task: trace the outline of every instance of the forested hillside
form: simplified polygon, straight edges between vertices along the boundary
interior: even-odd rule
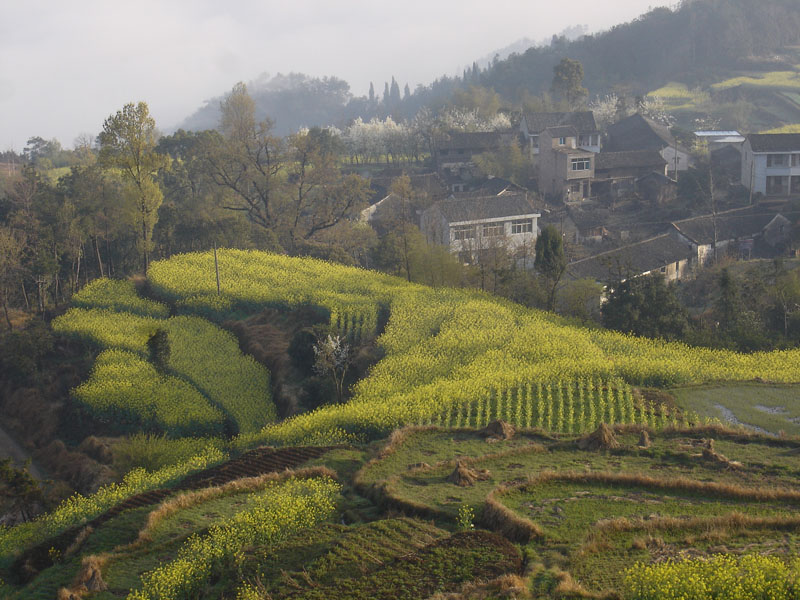
[[[672,81],[679,81],[691,87],[706,85],[723,80],[734,73],[793,70],[797,63],[790,48],[800,44],[800,13],[794,0],[764,0],[755,11],[753,3],[746,0],[685,0],[674,9],[658,7],[629,23],[617,25],[610,30],[569,41],[565,36],[554,36],[549,45],[539,45],[481,67],[476,63],[460,76],[444,75],[432,83],[401,92],[402,82],[396,82],[390,74],[377,74],[387,82],[376,81],[375,93],[367,97],[354,97],[347,83],[335,77],[320,79],[298,74],[259,79],[248,85],[257,105],[257,114],[272,117],[280,134],[292,133],[302,126],[326,125],[345,126],[350,119],[393,116],[396,120],[413,118],[423,106],[433,109],[460,100],[453,95],[472,86],[481,86],[496,91],[508,108],[514,108],[550,90],[554,68],[562,58],[568,57],[582,63],[585,75],[584,84],[591,98],[613,92],[631,96],[643,95]],[[210,100],[181,124],[182,128],[199,130],[214,127],[218,121],[221,96]]]

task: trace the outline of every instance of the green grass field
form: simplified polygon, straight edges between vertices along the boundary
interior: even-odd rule
[[[774,71],[746,76],[735,77],[713,84],[711,88],[718,91],[740,86],[775,89],[778,90],[800,90],[800,71]]]
[[[782,431],[790,435],[800,435],[800,386],[759,384],[732,384],[728,385],[694,386],[680,387],[669,390],[679,406],[693,410],[701,416],[714,418],[729,424],[741,424],[752,429],[776,435]]]

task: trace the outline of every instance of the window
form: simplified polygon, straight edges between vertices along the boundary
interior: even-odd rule
[[[591,166],[590,158],[586,157],[581,158],[571,158],[571,167],[572,171],[577,171],[590,170]]]
[[[500,236],[504,234],[504,223],[500,222],[501,223],[488,223],[483,225],[483,237],[489,237]]]
[[[454,236],[454,240],[464,240],[471,239],[475,238],[475,226],[457,226],[453,228]]]
[[[536,149],[540,148],[539,147],[539,139],[538,135],[536,136],[532,136],[532,147]]]
[[[559,145],[566,145],[566,137],[559,137]]]
[[[533,231],[532,226],[532,219],[524,219],[520,220],[516,220],[512,221],[511,226],[511,233],[516,234],[529,233]]]
[[[792,157],[792,167],[796,167],[800,166],[800,154],[793,154]]]
[[[582,189],[581,183],[572,183],[570,187],[570,191],[573,193],[580,193]]]
[[[769,195],[788,195],[789,191],[788,187],[789,185],[789,177],[779,176],[766,176],[766,193]]]
[[[781,167],[789,165],[789,155],[777,154],[767,154],[767,167]]]

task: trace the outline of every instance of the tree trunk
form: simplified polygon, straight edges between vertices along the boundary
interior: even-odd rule
[[[7,323],[9,331],[13,331],[13,326],[9,315],[6,297],[6,294],[4,294],[3,299],[3,307],[5,319]]]
[[[104,272],[103,264],[101,258],[98,241],[97,237],[95,235],[94,239],[94,243],[98,265],[100,277],[105,277]]]

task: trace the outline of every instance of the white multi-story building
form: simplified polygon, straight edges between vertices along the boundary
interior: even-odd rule
[[[482,252],[496,248],[503,247],[513,255],[520,255],[523,259],[532,257],[538,230],[538,219],[541,215],[534,210],[524,193],[503,193],[499,195],[448,199],[436,203],[422,213],[421,228],[430,242],[447,246],[452,253],[458,254],[463,262],[471,262],[479,258]]]
[[[742,151],[741,183],[753,192],[771,196],[783,197],[800,194],[800,134],[752,134],[747,136]]]

